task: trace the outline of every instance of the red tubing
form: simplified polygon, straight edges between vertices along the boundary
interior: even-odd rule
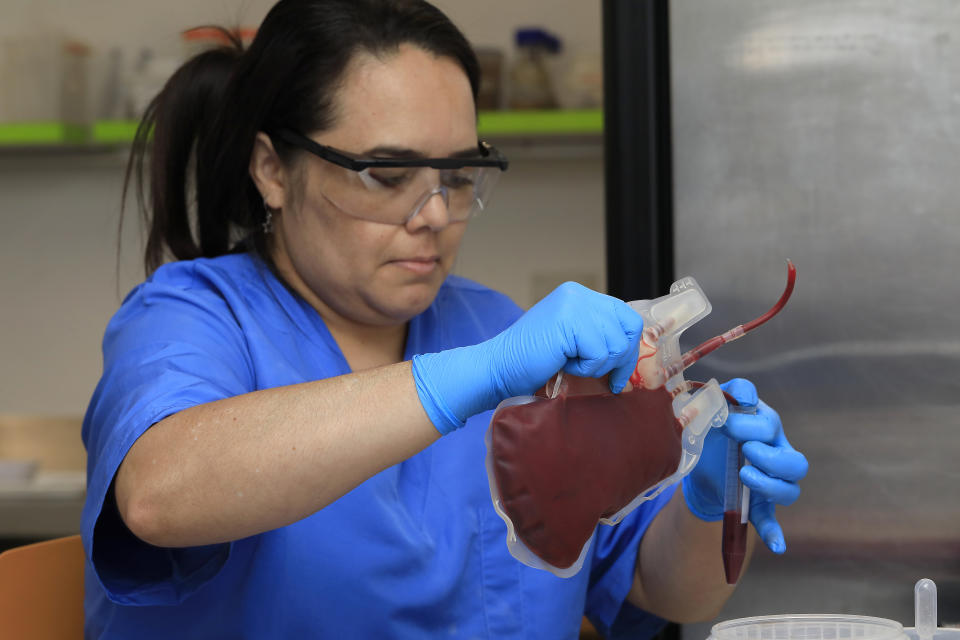
[[[787,259],[788,274],[786,286],[780,298],[767,312],[751,321],[730,330],[720,335],[709,339],[683,354],[682,358],[683,368],[685,369],[722,345],[738,338],[765,323],[779,313],[791,296],[796,282],[796,269],[791,261]]]
[[[791,296],[796,282],[796,269],[792,262],[787,259],[788,275],[786,287],[779,300],[775,303],[773,307],[764,314],[753,320],[743,325],[744,334],[765,323],[781,311]]]

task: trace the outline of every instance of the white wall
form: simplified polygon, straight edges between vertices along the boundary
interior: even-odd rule
[[[106,323],[124,295],[142,276],[135,211],[129,216],[121,260],[117,262],[116,237],[123,169],[123,155],[14,154],[0,150],[0,413],[82,414],[100,372],[100,340]],[[456,271],[504,291],[525,306],[561,279],[574,278],[604,287],[602,160],[599,143],[574,149],[506,147],[512,167],[498,186],[493,209],[471,224]],[[192,2],[171,0],[162,5],[141,0],[0,0],[0,34],[25,32],[40,27],[68,27],[71,33],[107,49],[115,44],[177,48],[177,35],[182,28],[205,22],[257,22],[270,4],[261,0]],[[512,25],[538,22],[586,48],[599,48],[599,3],[569,3],[560,14],[550,2],[527,2],[446,0],[440,3],[476,43],[509,46]]]
[[[203,24],[258,25],[273,2],[269,0],[167,0],[162,3],[134,0],[1,0],[0,5],[0,35],[47,27],[62,29],[97,46],[153,47],[160,52],[173,53],[179,49],[179,32],[186,28]],[[550,0],[435,0],[434,4],[443,9],[476,45],[492,45],[510,49],[513,27],[531,25],[543,26],[561,36],[571,47],[598,51],[600,36],[600,2],[591,0],[562,3]]]

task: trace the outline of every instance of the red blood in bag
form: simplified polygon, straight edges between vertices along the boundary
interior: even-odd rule
[[[613,516],[641,493],[676,471],[680,459],[682,426],[672,411],[673,396],[663,387],[652,390],[640,388],[622,392],[614,403],[607,378],[591,379],[564,375],[562,393],[555,398],[500,408],[493,418],[491,437],[494,473],[503,509],[513,522],[517,536],[538,557],[556,567],[565,569],[573,564],[601,518]]]

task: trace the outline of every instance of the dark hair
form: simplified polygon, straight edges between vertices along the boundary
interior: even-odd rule
[[[247,52],[233,33],[223,30],[232,46],[206,51],[187,61],[170,79],[148,107],[140,123],[128,164],[124,188],[124,200],[133,173],[136,177],[138,204],[149,229],[144,258],[147,274],[152,273],[169,255],[176,259],[218,256],[240,249],[252,249],[272,266],[261,226],[266,216],[263,201],[247,171],[257,132],[287,128],[304,132],[320,131],[335,125],[334,93],[350,60],[356,53],[389,54],[408,43],[458,62],[466,73],[476,102],[480,72],[474,52],[464,36],[440,10],[423,0],[280,0],[268,13]],[[297,150],[276,144],[277,153],[288,163]],[[149,179],[149,204],[144,194],[144,181]]]

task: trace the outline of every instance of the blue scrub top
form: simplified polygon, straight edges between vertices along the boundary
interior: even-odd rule
[[[153,424],[182,409],[247,392],[347,374],[350,368],[316,310],[281,284],[257,257],[236,255],[167,264],[130,294],[107,328],[103,346],[104,372],[85,417],[82,436],[88,451],[88,494],[81,523],[86,554],[86,638],[342,638],[453,638],[542,639],[576,638],[584,612],[607,634],[614,625],[640,639],[656,633],[663,621],[623,603],[630,587],[640,537],[672,491],[642,505],[615,528],[601,525],[582,572],[567,580],[521,564],[508,553],[505,525],[492,508],[484,462],[484,435],[491,413],[485,412],[415,456],[376,475],[321,511],[289,526],[225,544],[183,549],[154,548],[133,536],[119,518],[110,485],[119,465],[134,441]],[[504,296],[460,277],[449,277],[430,308],[410,322],[405,357],[480,342],[504,330],[522,311]]]

